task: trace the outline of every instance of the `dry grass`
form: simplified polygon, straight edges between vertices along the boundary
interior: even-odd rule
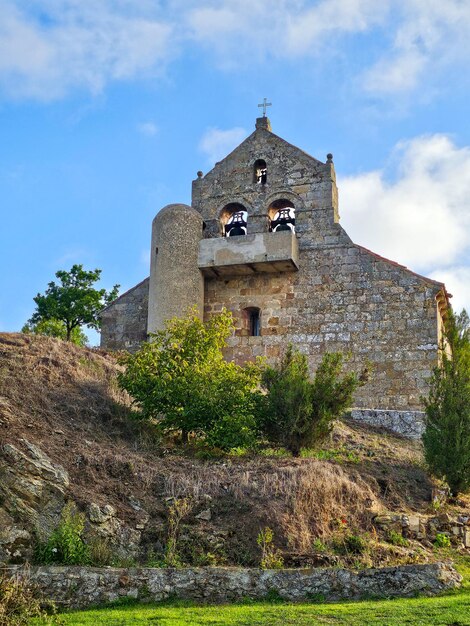
[[[328,537],[346,520],[349,527],[364,530],[370,528],[372,515],[383,509],[373,491],[357,473],[344,470],[341,466],[322,461],[306,460],[301,462],[290,461],[281,467],[273,461],[262,464],[253,461],[244,466],[212,465],[192,468],[190,473],[170,475],[165,478],[164,495],[176,498],[188,497],[197,501],[205,496],[220,497],[228,493],[238,500],[245,502],[260,499],[264,502],[268,501],[270,516],[276,518],[276,525],[287,539],[290,548],[297,552],[309,552],[314,539]]]
[[[259,564],[259,551],[256,541],[259,530],[268,526],[273,529],[276,543],[284,548],[285,556],[309,552],[316,537],[326,541],[334,535],[344,519],[350,532],[367,532],[373,514],[382,510],[417,511],[429,506],[432,484],[421,467],[422,453],[419,444],[370,428],[351,423],[337,424],[327,448],[344,450],[346,454],[326,460],[258,457],[203,461],[162,449],[151,425],[130,419],[130,399],[117,388],[116,377],[119,367],[114,356],[103,352],[80,348],[56,339],[17,334],[0,334],[0,440],[21,447],[22,437],[38,446],[56,463],[62,465],[69,473],[71,484],[69,496],[84,508],[90,503],[111,504],[124,524],[134,529],[144,510],[150,518],[143,534],[143,544],[151,550],[164,538],[168,521],[167,498],[190,499],[194,507],[184,524],[188,526],[187,534],[199,532],[204,537],[223,536],[226,563]],[[209,507],[213,515],[210,522],[197,522],[197,513]],[[348,462],[348,452],[352,452],[355,462]]]

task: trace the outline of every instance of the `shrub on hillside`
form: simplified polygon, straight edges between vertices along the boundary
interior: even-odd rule
[[[231,314],[225,310],[205,323],[201,322],[193,309],[185,318],[174,318],[166,323],[165,329],[152,334],[150,342],[144,344],[136,354],[123,356],[125,370],[119,377],[119,383],[132,397],[145,418],[155,418],[165,432],[180,431],[186,440],[189,433],[206,437],[211,445],[224,449],[248,445],[255,440],[255,417],[259,395],[257,391],[260,378],[260,368],[253,363],[242,367],[224,360],[222,352],[228,337],[233,333],[233,320]]]
[[[466,311],[459,315],[450,314],[445,323],[444,339],[440,349],[440,364],[434,369],[430,382],[429,396],[423,399],[425,410],[425,430],[423,437],[425,457],[431,471],[437,476],[446,479],[453,496],[470,489],[470,321]]]
[[[359,377],[356,373],[342,374],[343,356],[339,353],[325,353],[313,379],[309,375],[307,357],[289,346],[279,365],[275,367],[267,367],[263,373],[262,383],[266,391],[265,402],[265,409],[262,421],[262,427],[269,440],[285,447],[295,456],[299,456],[301,448],[315,446],[329,434],[334,420],[340,417],[351,404],[355,389],[366,382],[367,374],[365,369]]]
[[[38,544],[35,551],[35,562],[42,564],[84,565],[90,563],[90,550],[83,539],[83,535],[85,523],[85,516],[77,510],[76,505],[71,502],[66,505],[63,510],[61,516],[61,520],[57,528],[50,536],[46,542]]]
[[[67,329],[65,324],[62,320],[54,319],[48,319],[46,320],[41,320],[35,323],[29,321],[22,327],[21,332],[27,334],[32,334],[58,338],[63,340],[67,340]],[[70,341],[75,344],[81,346],[86,346],[88,339],[87,335],[82,330],[79,326],[75,326],[70,333]]]

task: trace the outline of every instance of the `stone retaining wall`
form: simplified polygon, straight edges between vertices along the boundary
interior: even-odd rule
[[[420,439],[425,429],[424,420],[424,412],[418,411],[378,410],[380,409],[353,409],[351,412],[351,418],[369,425],[374,426],[384,427],[408,438],[413,439]]]
[[[323,598],[330,600],[358,599],[364,597],[406,597],[421,593],[432,595],[459,586],[462,579],[449,562],[363,570],[358,572],[341,569],[309,569],[271,570],[228,568],[202,568],[168,569],[130,568],[125,569],[45,566],[22,570],[20,566],[12,566],[5,569],[13,575],[26,576],[39,587],[43,594],[60,605],[79,608],[111,602],[126,597],[157,601],[175,597],[205,602],[212,601],[233,601],[248,597],[261,599],[274,590],[286,600],[303,600]]]

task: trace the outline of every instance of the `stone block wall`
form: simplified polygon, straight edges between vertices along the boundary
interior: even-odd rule
[[[269,209],[273,202],[281,199],[292,201],[296,211],[297,226],[300,232],[308,228],[308,225],[314,218],[318,226],[312,236],[316,234],[322,238],[325,232],[333,229],[333,224],[339,221],[338,208],[338,198],[333,162],[324,163],[314,158],[272,133],[262,128],[258,129],[222,161],[216,164],[213,170],[193,182],[192,195],[192,206],[202,214],[207,227],[205,233],[206,237],[220,236],[222,232],[219,220],[223,208],[230,203],[241,203],[249,213],[247,229],[248,233],[266,232],[269,227]],[[257,184],[254,179],[254,165],[259,158],[267,162],[267,184]]]
[[[205,280],[205,307],[206,317],[225,307],[232,311],[236,320],[237,332],[230,340],[226,356],[240,363],[262,355],[274,362],[290,342],[307,356],[312,369],[316,368],[325,351],[338,351],[352,354],[348,366],[356,370],[369,363],[371,367],[370,381],[356,393],[356,407],[413,411],[421,409],[419,397],[427,391],[427,380],[437,360],[438,320],[436,298],[440,284],[423,278],[356,245],[306,245],[300,240],[299,272]],[[243,310],[254,306],[261,310],[261,337],[251,337]]]
[[[462,578],[449,563],[436,563],[363,570],[357,572],[341,569],[264,570],[257,569],[223,568],[154,569],[140,568],[119,569],[111,568],[60,567],[54,566],[34,567],[24,573],[38,587],[44,596],[64,607],[84,608],[88,606],[112,602],[124,598],[138,598],[155,601],[159,601],[174,597],[203,602],[222,602],[239,600],[245,598],[262,599],[275,590],[284,599],[294,601],[323,597],[328,600],[347,600],[373,596],[384,597],[409,597],[421,593],[432,595],[460,586]],[[10,567],[6,570],[12,575],[22,575],[20,567]]]
[[[365,409],[353,409],[350,413],[350,418],[372,426],[386,428],[403,436],[412,439],[420,439],[425,429],[424,412],[420,411]]]
[[[147,338],[148,296],[149,292],[149,277],[123,294],[101,313],[101,347],[108,350],[127,350],[134,353]]]

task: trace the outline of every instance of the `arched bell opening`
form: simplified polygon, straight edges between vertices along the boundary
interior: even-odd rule
[[[248,213],[245,207],[239,203],[230,203],[222,209],[220,216],[220,220],[223,228],[223,232],[226,237],[242,236],[247,234],[247,227]]]
[[[257,159],[254,164],[254,177],[253,182],[257,184],[264,185],[267,181],[267,166],[266,161],[262,159]]]
[[[273,202],[268,209],[268,213],[270,220],[270,232],[277,232],[289,230],[295,233],[295,206],[290,200],[284,199],[280,199]]]

